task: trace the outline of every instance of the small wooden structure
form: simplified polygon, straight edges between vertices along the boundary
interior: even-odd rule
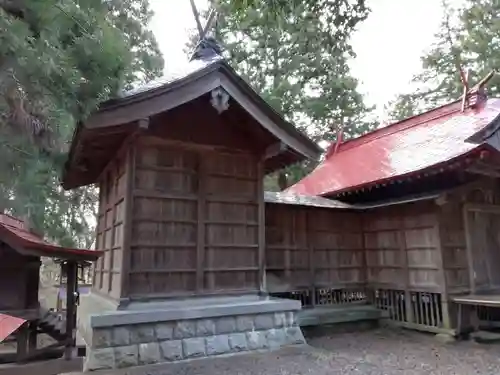
[[[95,303],[85,304],[89,319],[82,323],[82,333],[89,348],[88,368],[117,367],[119,359],[102,364],[96,353],[103,348],[93,344],[93,329],[112,330],[115,318],[100,324],[95,316],[107,309],[121,314],[122,328],[132,331],[137,329],[136,313],[124,314],[139,305],[143,316],[141,324],[151,318],[150,325],[158,324],[157,314],[167,316],[165,323],[186,325],[195,324],[191,318],[187,323],[177,306],[182,305],[182,310],[192,309],[202,297],[207,308],[194,307],[208,319],[215,319],[211,311],[215,310],[231,319],[244,312],[242,304],[253,309],[256,315],[286,306],[280,313],[294,313],[301,305],[292,301],[271,300],[259,297],[265,290],[265,208],[263,180],[265,174],[307,158],[319,159],[321,149],[275,112],[217,53],[216,42],[209,38],[200,42],[190,62],[180,71],[142,88],[123,93],[122,97],[105,103],[84,123],[80,124],[75,132],[63,179],[65,189],[96,183],[100,186],[100,197],[96,245],[105,254],[94,266],[93,292],[90,297]],[[225,305],[235,307],[231,309],[219,307],[222,300],[216,296],[223,296]],[[148,313],[161,308],[162,314]]]
[[[36,234],[32,233],[24,221],[5,214],[0,214],[0,292],[0,329],[1,335],[0,342],[14,333],[17,340],[17,352],[15,356],[9,355],[0,355],[0,362],[13,361],[20,362],[43,357],[46,352],[59,347],[65,347],[66,359],[71,359],[75,340],[74,331],[76,319],[75,301],[77,268],[80,262],[93,261],[99,257],[100,252],[85,250],[65,248],[49,244]],[[60,259],[67,279],[67,307],[65,316],[58,315],[40,306],[38,298],[41,256]],[[42,348],[37,348],[37,333],[44,333],[56,340],[55,344]]]
[[[278,115],[207,45],[208,57],[193,60],[184,71],[171,78],[152,84],[149,89],[128,92],[121,98],[106,103],[76,131],[64,176],[64,188],[72,188],[97,182],[101,188],[97,232],[97,248],[105,252],[94,268],[94,290],[100,294],[121,302],[184,296],[253,292],[262,290],[264,263],[264,202],[262,184],[264,174],[307,157],[319,157],[319,148]]]
[[[495,314],[490,306],[497,306],[500,247],[498,232],[500,221],[499,165],[500,159],[497,118],[500,114],[500,101],[477,94],[464,109],[458,101],[381,129],[354,140],[330,147],[326,158],[319,167],[285,193],[334,198],[352,206],[330,209],[326,221],[319,211],[308,213],[314,220],[301,219],[309,237],[329,220],[329,254],[336,258],[331,261],[320,256],[310,258],[313,267],[326,267],[333,261],[339,270],[327,281],[344,292],[352,287],[345,282],[360,282],[365,287],[367,300],[388,313],[391,320],[402,326],[437,332],[461,332],[469,326],[470,317],[458,311],[461,305],[474,305],[479,318],[492,320]],[[292,217],[291,213],[285,213],[283,207],[279,217]],[[345,259],[341,248],[351,249]],[[289,290],[295,290],[299,285],[292,285]],[[339,233],[344,242],[338,243]],[[283,228],[288,235],[293,232]],[[358,260],[357,253],[363,254]]]

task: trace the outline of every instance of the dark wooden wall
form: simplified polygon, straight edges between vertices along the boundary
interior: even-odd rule
[[[240,292],[254,292],[260,290],[263,270],[263,230],[258,229],[263,220],[262,164],[257,156],[249,152],[165,141],[158,138],[140,137],[129,149],[125,158],[114,163],[115,167],[110,167],[101,184],[101,200],[98,225],[97,247],[106,251],[104,257],[96,264],[94,286],[97,291],[115,298],[134,298],[141,299]]]
[[[468,240],[474,242],[477,240],[481,241],[484,236],[480,228],[467,227],[465,216],[471,214],[466,208],[471,205],[478,205],[483,206],[487,209],[497,207],[500,211],[500,192],[498,181],[492,178],[482,178],[482,179],[449,193],[446,198],[440,206],[440,223],[444,265],[446,277],[446,285],[449,294],[457,294],[470,292],[470,288],[471,282],[469,268],[469,257],[467,253],[467,247],[471,245],[472,256],[480,251],[479,247],[473,243],[468,245]],[[473,217],[469,217],[470,222],[473,222]]]
[[[410,327],[435,331],[448,325],[443,296],[445,287],[437,207],[433,201],[423,201],[364,211],[351,211],[278,204],[266,204],[266,275],[269,288],[273,294],[301,300],[305,306],[318,304],[343,305],[370,301],[388,312],[390,318],[394,321]],[[269,285],[278,281],[280,285]],[[279,292],[272,292],[273,287]]]
[[[377,209],[364,213],[363,228],[367,261],[367,281],[372,285],[390,289],[440,291],[442,287],[441,272],[442,267],[436,205],[432,202],[420,202]]]
[[[363,242],[362,237],[361,215],[357,213],[321,208],[279,204],[266,204],[266,274],[267,286],[270,291],[287,289],[291,292],[299,292],[311,296],[309,303],[316,304],[323,300],[323,290],[333,291],[346,289],[353,290],[365,283]],[[277,283],[281,285],[272,285]]]
[[[98,259],[94,267],[93,285],[96,290],[103,294],[109,295],[116,299],[120,298],[122,293],[122,272],[124,248],[124,231],[125,205],[127,186],[127,158],[123,156],[112,161],[101,178],[100,184],[99,207],[96,232],[96,249],[103,250],[105,254]]]
[[[259,289],[259,202],[262,198],[260,182],[262,177],[257,158],[243,152],[176,144],[150,144],[146,142],[136,148],[130,252],[130,275],[129,286],[131,295],[146,295],[205,294],[243,290],[254,291]]]
[[[20,255],[5,244],[0,243],[0,311],[12,311],[38,308],[38,290],[40,262],[39,258]]]

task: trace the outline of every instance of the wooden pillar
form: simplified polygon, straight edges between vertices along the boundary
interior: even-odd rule
[[[411,306],[410,280],[409,273],[408,252],[405,233],[405,227],[404,220],[405,214],[404,209],[398,211],[398,217],[400,224],[398,230],[398,237],[401,254],[401,258],[403,263],[402,265],[403,279],[405,287],[404,290],[404,301],[406,320],[408,322],[414,322],[413,312]]]
[[[368,276],[367,248],[366,244],[365,233],[365,216],[364,212],[356,215],[360,216],[359,223],[360,227],[361,243],[362,248],[361,267],[361,276],[363,284],[363,289],[366,295],[367,300],[371,303],[375,303],[373,292],[369,285]]]
[[[66,297],[66,330],[67,340],[65,346],[65,351],[64,356],[66,360],[70,360],[72,356],[75,345],[75,337],[76,315],[75,293],[77,290],[77,263],[74,261],[68,261],[66,264],[66,278],[67,282],[66,289],[67,294]]]
[[[260,293],[267,293],[267,288],[265,274],[265,256],[266,246],[265,233],[266,229],[265,224],[265,212],[264,189],[264,185],[263,181],[264,177],[264,161],[260,160],[258,164],[257,178],[258,178],[257,188],[258,204],[258,281],[259,285],[258,285]]]
[[[18,330],[16,337],[17,346],[16,355],[16,362],[20,363],[26,359],[28,354],[29,327],[29,323],[25,322]]]
[[[38,331],[37,324],[35,323],[31,323],[29,324],[28,335],[29,335],[28,340],[28,351],[30,352],[37,349],[37,335]]]
[[[465,204],[462,209],[464,230],[465,234],[466,244],[466,252],[468,265],[470,293],[475,293],[476,287],[475,282],[474,261],[473,263],[472,246],[471,231],[469,219],[469,211]]]
[[[443,328],[448,329],[452,329],[451,324],[449,304],[448,289],[446,278],[446,265],[444,261],[445,256],[443,252],[445,248],[443,245],[443,240],[441,234],[441,215],[439,210],[436,216],[436,222],[434,225],[434,231],[436,232],[436,236],[438,240],[437,246],[437,258],[440,269],[439,274],[439,280],[441,296],[442,322]]]
[[[202,293],[205,287],[204,278],[205,250],[206,252],[206,226],[207,194],[207,170],[206,159],[203,154],[199,154],[198,181],[198,192],[197,215],[197,237],[196,260],[196,288],[198,293]],[[213,283],[209,286],[212,287]],[[213,275],[209,276],[213,278]]]
[[[131,146],[127,153],[125,170],[126,178],[124,205],[123,230],[124,234],[122,248],[121,290],[120,292],[121,298],[128,298],[130,294],[130,287],[129,282],[130,276],[131,256],[132,258],[131,250],[132,232],[134,223],[133,222],[133,209],[134,199],[135,177],[136,160],[137,146]]]
[[[313,308],[316,304],[316,278],[315,265],[314,242],[314,236],[312,236],[310,231],[312,230],[313,226],[310,225],[309,219],[311,218],[310,213],[311,213],[306,207],[303,212],[304,226],[305,234],[306,238],[305,239],[309,257],[309,288],[311,295],[311,305]]]

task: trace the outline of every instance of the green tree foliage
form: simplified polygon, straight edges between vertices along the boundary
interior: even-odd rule
[[[316,141],[333,140],[337,131],[331,131],[342,124],[345,131],[345,138],[356,136],[367,131],[372,124],[364,120],[369,110],[364,104],[362,95],[357,91],[358,81],[351,75],[348,61],[355,56],[349,42],[349,37],[358,23],[363,21],[368,15],[369,11],[363,0],[350,1],[306,0],[299,1],[219,0],[217,6],[219,16],[216,30],[217,38],[226,47],[226,56],[232,65],[263,97],[273,107],[294,123]],[[310,166],[304,165],[286,170],[289,184],[301,178]]]
[[[388,118],[392,121],[398,121],[417,115],[419,112],[418,98],[414,95],[410,94],[402,94],[397,96],[394,100],[390,101],[385,107],[387,114]]]
[[[468,0],[463,7],[456,9],[452,8],[444,1],[444,15],[439,32],[436,35],[436,40],[429,53],[422,57],[422,72],[412,79],[419,87],[416,93],[409,95],[402,95],[391,105],[394,110],[393,119],[397,120],[409,113],[401,109],[408,109],[410,105],[413,113],[418,112],[447,103],[460,97],[463,93],[463,87],[460,77],[459,68],[470,69],[469,81],[471,85],[476,83],[490,72],[500,67],[500,2],[489,0]],[[488,84],[487,89],[490,96],[498,96],[500,92],[500,78],[497,74]]]
[[[154,37],[146,28],[152,15],[147,0],[0,0],[0,161],[0,209],[19,215],[30,213],[36,227],[43,229],[48,237],[66,245],[89,245],[89,219],[95,207],[96,189],[88,188],[65,192],[59,187],[59,178],[76,122],[84,119],[102,101],[117,94],[118,90],[135,82],[146,81],[161,74],[163,61]]]

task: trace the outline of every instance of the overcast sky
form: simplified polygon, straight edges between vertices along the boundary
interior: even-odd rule
[[[351,66],[353,73],[361,82],[361,91],[366,94],[367,103],[377,105],[379,115],[383,106],[397,94],[410,90],[409,83],[413,75],[419,71],[421,54],[432,44],[434,35],[439,27],[442,13],[441,0],[366,0],[372,11],[367,20],[359,26],[352,39],[352,44],[357,56]],[[190,5],[189,0],[150,0],[155,14],[151,27],[156,36],[165,59],[165,70],[171,69],[187,60],[183,50],[188,36],[188,30],[193,29],[195,24]],[[195,0],[200,9],[206,7],[207,0]],[[452,0],[451,3],[459,3],[463,0]]]

